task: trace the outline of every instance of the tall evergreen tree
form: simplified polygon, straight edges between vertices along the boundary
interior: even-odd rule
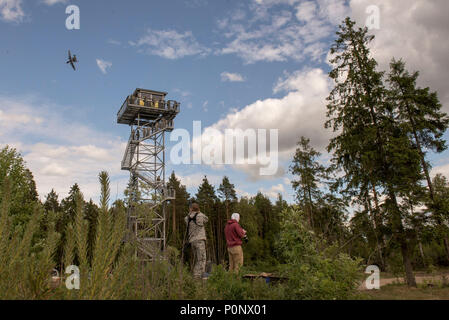
[[[71,188],[68,196],[61,201],[61,210],[57,217],[56,226],[56,231],[61,234],[59,241],[57,252],[57,261],[60,262],[63,260],[64,254],[64,248],[66,244],[67,240],[67,233],[68,227],[73,224],[76,216],[79,202],[84,208],[84,203],[83,196],[79,187],[76,182]]]
[[[176,194],[176,199],[170,202],[168,206],[168,213],[171,217],[171,221],[167,221],[168,223],[168,231],[169,236],[168,240],[169,244],[176,246],[179,248],[181,248],[185,227],[184,218],[188,212],[189,208],[188,209],[190,194],[186,191],[186,186],[182,185],[180,180],[176,178],[174,171],[173,171],[169,178],[168,185],[169,188],[173,188]]]
[[[290,171],[293,175],[298,176],[298,180],[293,180],[292,185],[296,192],[296,197],[303,210],[307,214],[309,221],[310,228],[314,228],[314,214],[315,208],[314,204],[321,198],[321,192],[319,188],[320,179],[324,177],[326,169],[316,160],[322,155],[310,146],[310,139],[303,137],[301,137],[294,157],[292,166],[290,167]]]
[[[228,177],[226,176],[225,176],[222,181],[218,189],[218,194],[223,201],[224,201],[226,209],[226,219],[230,219],[230,208],[232,204],[234,204],[237,199],[237,197],[234,184],[231,184]]]
[[[218,228],[217,220],[219,219],[218,204],[218,198],[216,194],[215,189],[209,182],[206,175],[202,181],[202,183],[199,187],[196,196],[196,200],[200,206],[201,211],[209,218],[208,226],[206,226],[206,231],[208,239],[210,244],[208,249],[210,252],[209,256],[217,263],[222,261],[223,257],[223,249],[219,242],[219,233],[221,236],[222,232]]]
[[[381,187],[386,197],[385,206],[392,232],[401,249],[408,286],[416,286],[410,255],[413,245],[408,236],[409,232],[404,225],[404,218],[408,213],[400,204],[398,199],[408,196],[416,190],[422,177],[418,154],[409,141],[406,128],[394,118],[394,105],[387,103],[386,90],[383,83],[383,73],[376,70],[377,63],[370,54],[369,44],[375,37],[368,35],[368,28],[355,29],[355,23],[348,17],[337,33],[338,37],[330,51],[332,58],[330,62],[334,67],[329,76],[334,80],[335,86],[328,99],[328,121],[325,127],[331,127],[339,134],[331,140],[328,150],[334,152],[334,160],[338,167],[344,170],[347,184],[350,188],[360,188],[370,185],[375,189]]]
[[[275,212],[280,215],[282,212],[283,211],[289,207],[287,201],[285,200],[284,199],[281,193],[278,193],[277,199],[275,203],[274,208]]]
[[[95,245],[95,240],[97,229],[98,220],[99,214],[99,207],[91,200],[84,205],[84,218],[87,222],[88,229],[87,236],[87,256],[90,262],[93,254],[93,249]],[[119,209],[124,211],[123,206]]]
[[[73,220],[76,214],[77,200],[77,198],[80,194],[82,198],[82,196],[81,191],[78,184],[76,182],[71,188],[69,192],[69,195],[61,201],[61,206],[64,214],[64,218],[66,225],[70,222],[73,222]]]
[[[416,83],[419,76],[419,72],[415,72],[411,75],[405,68],[405,62],[393,59],[390,65],[390,72],[388,76],[388,81],[391,87],[390,97],[397,110],[397,116],[403,123],[407,125],[412,140],[419,153],[421,163],[429,191],[431,211],[435,212],[440,211],[434,206],[436,205],[434,191],[430,174],[430,166],[426,159],[426,151],[428,150],[440,153],[447,149],[446,141],[442,138],[449,126],[449,118],[447,114],[443,112],[436,92],[431,92],[429,88],[419,88]],[[434,214],[435,219],[440,228],[445,245],[447,257],[449,261],[449,241],[447,233],[444,229],[443,223],[438,214]]]
[[[265,260],[274,263],[275,259],[275,245],[277,238],[279,234],[280,226],[280,217],[274,209],[272,204],[269,198],[260,192],[254,197],[254,205],[256,209],[256,215],[258,215],[259,225],[259,234],[263,241],[263,247],[262,254]]]
[[[60,204],[58,199],[58,195],[53,188],[47,195],[44,204],[44,208],[46,213],[53,212],[58,213],[60,210]]]

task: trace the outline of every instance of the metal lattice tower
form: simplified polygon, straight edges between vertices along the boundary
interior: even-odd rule
[[[180,105],[177,101],[165,100],[167,93],[152,90],[136,89],[134,93],[126,98],[117,115],[117,123],[130,125],[131,131],[130,136],[120,169],[130,171],[128,219],[129,236],[136,241],[138,249],[136,253],[141,260],[153,260],[165,249],[166,241],[165,227],[166,219],[166,209],[167,201],[174,200],[175,196],[174,190],[167,188],[165,173],[165,133],[174,130],[174,119],[180,110]]]

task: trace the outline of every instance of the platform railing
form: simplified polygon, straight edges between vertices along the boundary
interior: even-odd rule
[[[144,99],[136,97],[128,96],[123,103],[122,106],[116,116],[119,118],[125,113],[128,103],[137,106],[148,107],[156,109],[160,109],[172,111],[179,113],[180,109],[180,103],[176,101],[172,100],[164,101],[166,100],[158,100]]]
[[[122,105],[122,106],[117,114],[118,119],[119,118],[123,115],[126,110],[130,96],[128,96],[125,100],[123,104]]]

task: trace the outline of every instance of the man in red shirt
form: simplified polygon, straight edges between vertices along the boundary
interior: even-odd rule
[[[245,236],[247,232],[239,226],[240,215],[237,213],[233,213],[225,228],[225,235],[227,243],[227,248],[229,256],[229,271],[238,272],[239,267],[243,265],[243,261],[242,240]]]

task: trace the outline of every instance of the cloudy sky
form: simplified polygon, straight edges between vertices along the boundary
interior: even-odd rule
[[[120,163],[129,135],[129,127],[116,124],[116,114],[124,99],[137,87],[167,91],[170,99],[181,101],[181,111],[174,125],[192,132],[192,121],[201,121],[204,129],[279,129],[279,152],[280,170],[272,177],[261,177],[257,166],[168,165],[168,173],[174,170],[193,195],[204,174],[217,187],[225,174],[236,185],[239,195],[251,195],[261,191],[273,198],[280,192],[291,202],[293,197],[288,169],[297,141],[301,135],[309,137],[316,149],[323,151],[331,134],[323,128],[325,117],[325,100],[331,85],[327,75],[330,69],[326,58],[338,25],[348,14],[363,26],[369,15],[367,8],[373,5],[379,7],[380,29],[371,31],[377,36],[372,48],[381,68],[386,68],[392,57],[403,58],[409,69],[421,71],[420,85],[429,86],[438,92],[445,109],[449,112],[449,44],[447,40],[449,4],[448,0],[249,0],[245,1],[227,0],[126,1],[0,0],[0,146],[11,145],[21,152],[35,176],[39,192],[42,197],[54,187],[63,198],[73,183],[78,182],[85,196],[97,199],[98,192],[97,173],[106,169],[111,175],[113,197],[120,197],[128,179],[127,172],[120,171]],[[65,24],[67,18],[66,7],[72,4],[79,6],[81,18],[80,30],[67,30]],[[435,171],[449,175],[449,151],[439,155],[430,155]],[[76,73],[65,63],[68,48],[77,55],[80,62]]]

